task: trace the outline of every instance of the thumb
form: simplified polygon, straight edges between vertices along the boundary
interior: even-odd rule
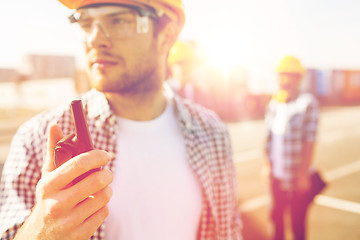
[[[59,140],[60,141],[63,137],[63,134],[61,128],[56,124],[51,124],[48,129],[48,136],[46,154],[43,165],[42,172],[42,177],[46,176],[47,174],[55,169],[54,160],[54,152],[55,146]]]

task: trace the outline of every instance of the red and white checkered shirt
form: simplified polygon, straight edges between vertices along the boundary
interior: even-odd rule
[[[236,179],[229,137],[226,127],[213,112],[175,96],[173,99],[177,118],[185,140],[189,164],[198,178],[201,185],[203,197],[203,204],[197,239],[204,240],[218,240],[241,239],[241,223],[237,206]],[[12,239],[30,213],[35,203],[35,191],[36,185],[40,178],[44,152],[47,139],[47,128],[50,122],[57,122],[61,127],[65,135],[75,132],[70,108],[70,104],[51,111],[40,114],[21,126],[12,140],[10,151],[2,172],[0,207],[0,233],[1,239]],[[112,154],[113,158],[107,167],[113,169],[116,152],[116,138],[118,130],[116,116],[111,112],[110,107],[104,95],[98,91],[92,90],[82,96],[86,116],[90,132],[96,149],[102,149]],[[94,234],[90,239],[104,239],[104,231],[105,223]]]
[[[272,157],[272,153],[274,150],[272,146],[273,136],[272,128],[275,123],[275,119],[279,112],[281,105],[286,104],[288,115],[283,127],[286,129],[283,135],[283,150],[282,154],[284,163],[282,165],[282,170],[284,175],[281,180],[283,188],[290,190],[294,188],[296,179],[298,178],[298,171],[302,158],[304,142],[315,142],[317,131],[319,116],[319,110],[318,103],[315,97],[310,94],[300,94],[298,97],[289,103],[281,103],[274,99],[271,100],[268,106],[265,119],[267,127],[267,137],[266,150],[268,159],[272,162],[277,161]]]

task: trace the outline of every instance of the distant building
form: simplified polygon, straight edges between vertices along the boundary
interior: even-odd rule
[[[60,78],[64,78],[68,77],[75,78],[75,68],[76,70],[75,61],[75,56],[62,56],[48,55],[30,54],[24,56],[23,61],[23,68],[26,69],[26,73],[30,79],[39,79]]]
[[[0,68],[0,82],[6,82],[13,81],[17,78],[19,74],[17,70],[12,68]]]

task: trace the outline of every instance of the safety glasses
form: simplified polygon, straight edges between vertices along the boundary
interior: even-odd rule
[[[111,6],[105,6],[101,7],[80,9],[70,16],[69,18],[72,23],[77,23],[83,41],[86,41],[98,31],[102,31],[105,36],[112,39],[122,40],[131,38],[137,34],[143,34],[148,32],[150,27],[149,18],[158,18],[155,14],[147,10],[141,8],[135,7]]]

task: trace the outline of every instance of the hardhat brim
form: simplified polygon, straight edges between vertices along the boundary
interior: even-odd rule
[[[164,0],[161,1],[155,0],[100,0],[57,0],[65,6],[71,9],[76,9],[83,8],[87,6],[103,4],[117,4],[122,5],[135,6],[145,8],[152,8],[156,11],[158,16],[160,17],[166,14],[172,21],[176,22],[179,26],[179,33],[184,26],[185,20],[185,15],[183,5],[181,0],[176,1],[175,0],[173,4],[172,1]]]
[[[146,5],[130,0],[108,0],[104,1],[98,0],[59,0],[62,4],[71,9],[77,9],[92,5],[107,4],[119,4],[133,6],[143,7]]]

